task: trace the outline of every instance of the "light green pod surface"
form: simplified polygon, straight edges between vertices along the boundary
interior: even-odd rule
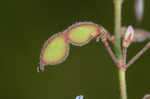
[[[71,42],[72,43],[76,45],[80,45],[78,46],[83,45],[87,43],[88,43],[88,41],[92,39],[92,37],[91,33],[97,33],[98,31],[96,30],[98,30],[96,25],[94,24],[78,24],[73,26],[68,30],[67,34],[68,38]]]
[[[69,48],[68,43],[64,35],[62,34],[58,34],[56,35],[50,39],[43,50],[42,61],[44,64],[55,64],[59,63],[64,60],[68,53]]]

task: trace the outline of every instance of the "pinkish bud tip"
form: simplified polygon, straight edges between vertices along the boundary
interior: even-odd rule
[[[132,26],[130,25],[128,28],[130,32],[128,32],[132,35],[134,35],[134,30]]]
[[[127,48],[127,46],[128,48],[131,43],[133,39],[134,35],[134,30],[132,26],[130,26],[132,25],[128,26],[128,28],[126,32],[125,33],[123,43],[123,47]]]

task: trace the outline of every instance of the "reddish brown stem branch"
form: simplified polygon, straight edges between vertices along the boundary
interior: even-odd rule
[[[146,52],[150,47],[150,42],[148,42],[141,51],[136,54],[136,56],[135,56],[130,60],[126,66],[126,68],[127,68],[133,64],[140,56],[144,54],[144,52]]]
[[[106,38],[112,43],[114,43],[114,36],[109,35],[111,34],[106,34]]]
[[[123,65],[125,68],[126,63],[127,53],[127,48],[124,47],[123,50]]]
[[[110,55],[112,59],[118,68],[122,68],[121,67],[119,63],[118,60],[110,47],[106,39],[102,39],[102,41],[103,43],[106,48],[106,49]]]

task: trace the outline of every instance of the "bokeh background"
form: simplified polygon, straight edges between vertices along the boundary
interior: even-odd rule
[[[37,67],[39,66],[41,49],[45,41],[49,38],[54,34],[60,32],[64,30],[69,26],[77,22],[84,21],[91,21],[102,25],[106,28],[113,33],[114,23],[113,4],[113,0],[2,0],[0,10],[0,50],[1,54],[0,61],[0,98],[3,99],[75,99],[75,96],[81,94],[85,96],[85,99],[119,99],[118,72],[110,57],[101,43],[97,43],[93,40],[87,45],[82,47],[70,46],[70,52],[69,56],[66,61],[61,64],[54,66],[47,66],[45,73],[37,72]],[[127,74],[127,81],[128,95],[129,99],[141,99],[145,94],[150,93],[150,50],[148,50],[132,67],[128,69]],[[150,12],[149,14],[150,6],[150,0],[145,0],[145,11],[143,23],[137,26],[134,13],[134,0],[125,0],[123,7],[122,24],[127,25],[132,24],[133,26],[143,28],[150,31]],[[129,55],[128,59],[132,58],[146,43],[146,41],[142,43],[134,43],[129,49],[128,55]]]

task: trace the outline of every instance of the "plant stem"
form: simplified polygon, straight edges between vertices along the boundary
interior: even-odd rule
[[[120,89],[121,95],[121,99],[127,99],[126,86],[126,70],[124,68],[120,68],[122,69],[119,69],[119,75]]]
[[[102,39],[102,41],[103,43],[106,48],[106,49],[114,62],[118,68],[121,68],[119,63],[115,55],[109,45],[109,44],[106,39]]]
[[[115,33],[114,48],[116,55],[121,65],[122,63],[123,65],[122,61],[123,59],[121,45],[121,41],[120,37],[121,38],[120,34],[121,24],[121,14],[122,2],[121,4],[122,0],[114,0],[115,17],[115,27],[114,31]],[[126,79],[125,81],[126,77],[126,72],[124,68],[120,68],[119,71],[119,77],[120,81],[119,79],[120,85],[120,89],[121,99],[127,99],[126,86]]]
[[[127,52],[127,48],[123,48],[123,64],[124,68],[126,64]]]
[[[114,0],[115,15],[115,31],[114,29],[115,34],[115,38],[114,43],[115,51],[116,55],[119,60],[122,60],[122,56],[121,45],[120,47],[121,43],[120,36],[121,38],[120,34],[121,22],[121,10],[122,6],[121,8],[122,4],[121,6],[121,0]]]
[[[143,55],[150,47],[150,42],[148,42],[141,51],[140,51],[135,55],[137,56],[135,56],[130,60],[126,66],[126,68],[127,68],[133,64],[138,58],[139,60],[139,56],[140,58],[142,54]]]
[[[106,36],[106,37],[113,45],[114,41],[114,36],[109,36],[111,35],[107,33]]]

